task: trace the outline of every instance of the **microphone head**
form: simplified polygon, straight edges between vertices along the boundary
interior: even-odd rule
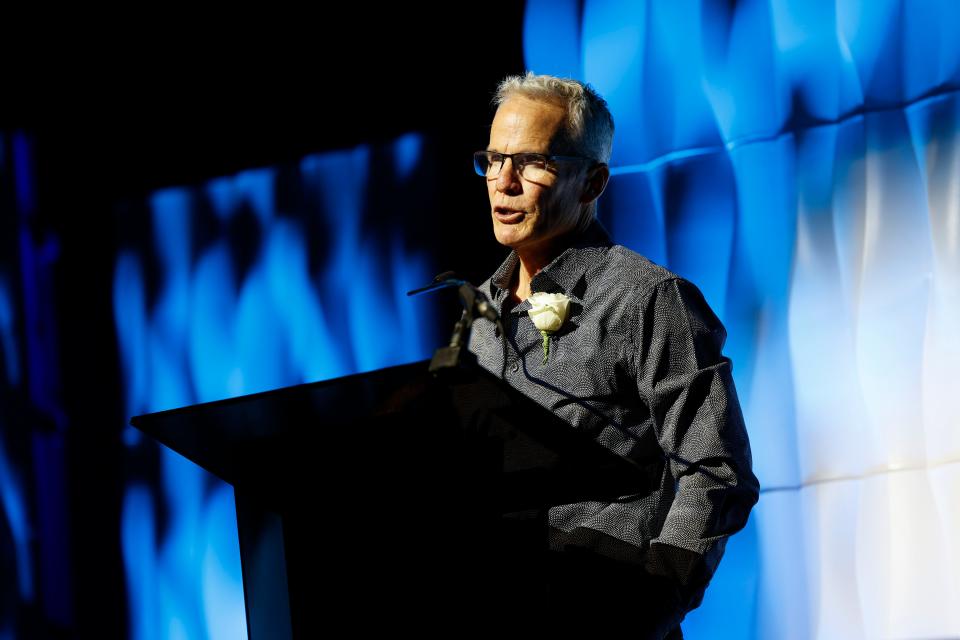
[[[443,281],[453,279],[457,279],[455,271],[444,271],[433,278],[433,283],[437,283]]]
[[[463,280],[456,278],[456,273],[452,271],[446,271],[437,275],[430,284],[407,292],[407,296],[412,296],[447,287],[459,286],[465,282]]]

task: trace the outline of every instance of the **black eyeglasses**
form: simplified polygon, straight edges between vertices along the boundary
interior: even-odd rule
[[[477,174],[484,177],[488,180],[495,180],[499,176],[506,158],[511,159],[520,176],[529,181],[539,183],[555,180],[557,173],[557,162],[597,162],[590,158],[576,156],[548,155],[537,153],[523,152],[508,154],[485,150],[474,152],[474,167]]]

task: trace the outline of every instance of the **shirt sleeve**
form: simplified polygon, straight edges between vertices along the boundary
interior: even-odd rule
[[[745,526],[751,508],[757,501],[760,487],[753,472],[750,446],[732,375],[732,361],[720,353],[727,333],[695,285],[681,278],[673,278],[657,284],[639,310],[641,316],[634,326],[641,334],[634,339],[634,368],[640,396],[647,402],[658,441],[675,484],[672,501],[659,534],[651,540],[645,570],[672,582],[684,599],[700,598],[723,553],[727,538]],[[700,602],[684,602],[688,606],[696,606]]]

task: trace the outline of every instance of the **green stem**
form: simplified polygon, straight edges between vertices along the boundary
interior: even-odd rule
[[[542,336],[543,340],[543,360],[542,364],[546,365],[548,359],[549,345],[549,335],[547,331],[541,330],[540,332]]]

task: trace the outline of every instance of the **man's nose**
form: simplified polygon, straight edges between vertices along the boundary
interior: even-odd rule
[[[497,190],[503,192],[514,191],[520,187],[519,173],[514,170],[514,164],[512,158],[504,158],[497,180]]]

